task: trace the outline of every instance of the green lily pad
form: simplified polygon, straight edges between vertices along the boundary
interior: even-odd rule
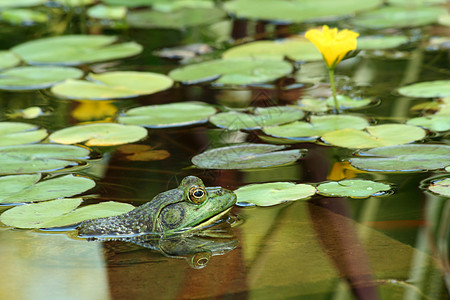
[[[19,25],[24,24],[29,25],[35,23],[44,23],[48,21],[48,16],[44,13],[30,9],[24,9],[17,8],[13,9],[6,9],[0,11],[0,16],[2,20],[14,24]]]
[[[131,27],[142,28],[167,28],[180,29],[213,23],[223,19],[226,15],[224,11],[218,8],[200,7],[186,7],[175,10],[169,11],[168,12],[146,9],[138,10],[128,12],[126,20]]]
[[[268,127],[264,127],[263,130],[266,134],[277,137],[304,140],[314,140],[316,139],[325,133],[330,131],[348,128],[359,129],[363,129],[369,125],[367,121],[363,118],[355,116],[343,115],[327,115],[325,116],[311,116],[309,123],[300,121],[277,126]]]
[[[4,69],[13,67],[17,65],[21,62],[20,58],[15,54],[13,52],[4,50],[6,51],[0,51],[0,69]]]
[[[246,0],[236,0],[226,2],[224,6],[230,13],[241,18],[290,22],[302,22],[316,20],[321,20],[324,18],[333,18],[351,15],[357,12],[372,9],[383,3],[379,0],[369,1],[345,0],[338,1],[330,0],[281,0],[277,1],[267,0],[252,1]]]
[[[117,71],[113,72],[107,72],[99,74],[89,73],[89,81],[83,80],[68,80],[52,87],[51,92],[60,97],[72,99],[104,100],[108,99],[127,98],[151,94],[170,88],[173,84],[173,80],[162,74],[148,72],[126,71]]]
[[[368,126],[365,131],[353,129],[344,129],[325,133],[321,138],[325,142],[333,145],[346,148],[371,148],[396,145],[404,144],[423,139],[426,135],[426,131],[419,127],[411,125],[397,124],[384,124],[382,125]]]
[[[442,7],[423,6],[421,7],[383,7],[377,10],[367,12],[357,15],[351,22],[357,26],[373,29],[395,28],[412,27],[416,27],[430,24],[436,22],[439,16],[446,12]]]
[[[75,79],[83,76],[83,72],[77,68],[67,67],[37,66],[24,66],[7,69],[0,73],[0,89],[7,90],[26,90],[43,89],[70,78]]]
[[[367,98],[359,99],[352,98],[344,95],[337,95],[337,99],[341,110],[349,109],[358,108],[364,107],[372,103],[372,100]],[[334,98],[333,97],[329,97],[326,101],[327,105],[334,108],[335,106]]]
[[[38,142],[44,139],[47,135],[47,131],[44,129],[38,129],[38,126],[26,123],[14,122],[0,122],[0,146],[18,145],[31,143]]]
[[[436,132],[441,132],[445,131],[450,130],[450,116],[446,115],[431,115],[429,116],[419,117],[411,119],[407,121],[407,124],[410,125],[420,126]]]
[[[214,83],[218,84],[243,85],[267,82],[280,78],[292,72],[292,65],[284,61],[255,59],[230,59],[222,60],[218,60],[208,61],[181,67],[171,71],[169,74],[170,77],[185,84],[194,84],[207,81],[215,80]]]
[[[101,4],[99,4],[89,8],[87,12],[89,17],[98,19],[115,20],[124,20],[127,12],[127,8],[124,6],[109,6]]]
[[[233,47],[224,52],[222,55],[223,59],[236,58],[270,59],[280,60],[284,60],[286,57],[295,61],[317,61],[323,59],[322,55],[318,49],[309,41],[305,39],[285,39],[287,40],[267,41],[257,41]]]
[[[247,205],[250,203],[259,206],[270,206],[282,203],[282,202],[307,199],[316,193],[316,187],[306,184],[297,184],[289,182],[272,182],[274,183],[252,184],[241,187],[234,191],[237,197],[237,205]]]
[[[131,204],[112,202],[107,202],[91,205],[76,209],[82,202],[82,198],[71,198],[69,199],[59,199],[40,203],[28,204],[12,208],[4,212],[0,217],[0,221],[9,226],[20,228],[44,228],[65,226],[78,223],[88,219],[113,216],[125,213],[135,208]]]
[[[304,114],[303,111],[296,107],[280,106],[281,107],[276,106],[264,108],[259,107],[254,110],[254,115],[233,111],[216,114],[210,118],[210,122],[221,128],[226,128],[231,130],[250,129],[258,129],[264,126],[270,126],[294,121],[303,118]]]
[[[94,3],[94,0],[52,0],[62,5],[70,7],[84,6],[89,5]]]
[[[132,7],[147,6],[155,4],[155,3],[161,1],[159,0],[102,0],[103,3],[113,6],[121,6]]]
[[[379,50],[396,48],[403,44],[407,43],[410,39],[406,36],[402,35],[391,35],[389,36],[366,36],[358,37],[357,45],[357,49],[364,50]]]
[[[93,35],[66,35],[64,36],[58,36],[29,41],[15,46],[11,50],[18,55],[29,64],[48,64],[71,65],[77,65],[110,60],[128,57],[139,54],[142,50],[142,46],[134,42],[130,42],[117,44],[117,36]]]
[[[438,80],[434,81],[421,82],[402,87],[397,90],[402,95],[410,97],[421,97],[426,98],[441,97],[445,97],[450,96],[450,80]]]
[[[348,180],[343,180],[335,182],[329,182],[320,184],[317,188],[319,194],[332,197],[341,197],[362,198],[366,198],[371,196],[375,196],[381,192],[385,192],[391,189],[390,185],[369,180],[350,179]]]
[[[50,141],[62,144],[72,144],[85,142],[86,146],[109,146],[118,145],[135,142],[141,140],[147,136],[147,130],[141,126],[117,124],[113,123],[94,123],[92,124],[78,125],[62,129],[52,133],[49,137]]]
[[[408,145],[404,145],[390,146],[371,149],[357,153],[359,157],[350,159],[351,164],[356,168],[368,171],[393,172],[407,172],[438,169],[446,167],[450,165],[450,146],[438,144],[412,144]]]
[[[124,116],[119,117],[119,122],[125,124],[139,125],[152,128],[163,128],[184,126],[203,123],[207,122],[208,118],[216,113],[216,109],[209,105],[199,102],[181,102],[179,103],[174,103],[157,105],[153,105],[134,108],[127,111]]]
[[[442,195],[448,197],[450,197],[450,178],[445,178],[445,179],[433,182],[428,188],[431,191],[437,194]]]
[[[218,148],[209,150],[197,155],[192,158],[192,163],[199,168],[210,169],[245,169],[262,168],[281,165],[293,162],[303,156],[302,150],[299,149],[278,151],[279,150],[285,149],[285,146],[280,146],[265,144],[241,144],[237,145]]]
[[[68,167],[78,166],[85,160],[89,158],[90,151],[85,148],[69,145],[43,144],[33,144],[29,145],[5,146],[0,147],[0,174],[21,174],[41,172],[49,172],[59,170]]]
[[[46,0],[2,0],[0,3],[0,8],[19,7],[28,7],[41,5],[46,3],[48,1]]]
[[[68,197],[82,193],[94,187],[96,182],[88,178],[77,176],[71,174],[41,181],[41,174],[33,174],[31,175],[13,175],[0,177],[0,203],[14,203],[31,202],[44,201],[59,198]]]

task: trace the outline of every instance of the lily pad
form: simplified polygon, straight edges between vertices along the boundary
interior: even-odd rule
[[[43,89],[70,78],[75,79],[83,76],[83,72],[78,69],[70,67],[35,66],[24,66],[20,67],[12,68],[0,72],[0,89],[7,90],[24,90]]]
[[[28,7],[41,5],[46,3],[48,1],[46,0],[2,0],[0,3],[0,8],[19,7]]]
[[[250,203],[259,206],[270,206],[282,203],[282,202],[307,199],[316,193],[316,187],[306,184],[297,184],[289,182],[272,182],[274,183],[252,184],[241,187],[234,191],[237,197],[237,205],[242,205],[246,206]]]
[[[64,98],[86,100],[84,99],[95,100],[100,100],[136,97],[142,95],[152,94],[170,88],[173,84],[173,80],[162,74],[148,72],[126,71],[117,71],[113,72],[107,72],[99,74],[89,73],[88,81],[84,80],[68,80],[52,87],[51,91],[56,95]]]
[[[426,131],[419,127],[411,125],[395,124],[384,124],[382,125],[368,126],[365,131],[353,129],[344,129],[325,133],[321,138],[324,142],[337,146],[347,148],[371,148],[387,146],[404,144],[423,139],[426,135]]]
[[[322,55],[314,45],[309,41],[303,38],[296,39],[291,39],[272,41],[257,41],[233,47],[224,52],[222,55],[223,59],[236,58],[270,59],[280,60],[284,60],[286,57],[295,61],[317,61],[323,59]]]
[[[226,2],[224,6],[230,13],[241,18],[290,22],[302,22],[316,20],[321,20],[324,18],[333,18],[351,15],[357,12],[372,9],[383,3],[379,0],[369,1],[345,0],[338,1],[330,0],[281,0],[277,1],[267,0],[252,1],[246,0],[236,0]]]
[[[107,202],[91,205],[76,209],[82,202],[82,198],[72,198],[70,199],[59,199],[40,203],[28,204],[12,208],[4,212],[0,217],[0,221],[9,226],[20,228],[44,228],[65,226],[78,223],[88,219],[113,216],[125,213],[135,208],[131,204],[112,202]]]
[[[119,117],[119,123],[139,125],[151,128],[163,128],[184,126],[203,123],[207,122],[208,118],[216,113],[216,109],[209,105],[199,102],[182,102],[178,103],[174,103],[157,105],[153,105],[134,108],[127,111],[124,116]]]
[[[254,115],[233,111],[220,113],[211,117],[209,121],[221,128],[226,128],[231,130],[250,129],[258,129],[264,126],[270,126],[294,121],[303,118],[304,114],[303,111],[296,107],[280,106],[264,108],[259,107],[254,110]]]
[[[407,121],[407,124],[410,125],[420,126],[436,132],[441,132],[450,130],[450,116],[446,115],[431,115],[429,116],[419,117],[411,119]]]
[[[438,169],[446,167],[450,165],[450,145],[432,144],[411,144],[409,145],[401,145],[376,148],[365,151],[359,152],[358,157],[350,159],[351,164],[356,168],[368,171],[393,172],[407,172]]]
[[[48,64],[71,65],[77,65],[110,60],[128,57],[139,54],[142,50],[142,46],[134,42],[130,42],[117,44],[117,36],[93,35],[65,35],[34,40],[23,43],[16,46],[11,49],[14,53],[18,54],[21,58],[29,64]]]
[[[337,95],[338,103],[339,103],[339,107],[341,110],[364,107],[372,103],[372,100],[370,99],[365,98],[361,99],[352,98],[344,95]],[[335,106],[334,99],[333,97],[329,97],[326,101],[327,105],[334,108]]]
[[[438,80],[434,81],[421,82],[402,87],[397,90],[402,95],[410,97],[421,97],[426,98],[441,97],[445,97],[450,96],[450,80]]]
[[[436,22],[439,16],[447,11],[441,7],[424,6],[408,7],[394,7],[383,7],[379,9],[359,14],[355,18],[351,19],[354,25],[372,29],[396,28],[411,27],[416,27],[430,24]]]
[[[85,148],[69,145],[43,144],[33,144],[29,145],[5,146],[0,147],[0,174],[21,174],[41,172],[49,172],[59,170],[68,167],[78,166],[85,160],[89,158],[90,151]]]
[[[298,121],[282,125],[269,127],[264,127],[263,130],[266,134],[277,137],[281,137],[290,139],[309,140],[314,140],[316,139],[325,133],[330,131],[348,128],[359,129],[363,129],[369,125],[367,121],[363,118],[355,116],[343,115],[328,115],[324,116],[311,116],[310,123],[306,122]]]
[[[0,203],[14,203],[31,202],[44,201],[59,198],[68,197],[82,193],[94,187],[96,183],[91,179],[79,176],[75,176],[71,174],[41,181],[41,174],[33,174],[31,175],[13,175],[0,177]]]
[[[262,168],[281,165],[293,162],[303,156],[303,151],[299,149],[289,150],[282,150],[286,147],[266,144],[239,144],[241,145],[228,146],[209,150],[197,155],[192,158],[192,163],[199,168],[210,169],[245,169]]]
[[[10,51],[0,51],[0,69],[4,69],[13,67],[19,64],[21,60],[20,59],[17,55]]]
[[[389,36],[366,36],[358,37],[357,44],[357,49],[364,50],[379,50],[396,48],[403,44],[407,43],[410,39],[406,36],[402,35],[391,35]]]
[[[101,4],[99,4],[89,8],[87,12],[89,17],[98,19],[117,20],[124,20],[128,9],[124,6],[109,6]]]
[[[293,69],[291,64],[284,61],[256,59],[219,59],[190,65],[178,68],[169,73],[170,77],[185,84],[194,84],[207,81],[216,80],[213,82],[217,84],[240,85],[245,85],[272,81],[291,73]]]
[[[92,4],[96,1],[94,0],[52,0],[62,5],[70,7],[84,6]]]
[[[440,195],[447,196],[445,197],[450,197],[450,178],[445,178],[445,179],[433,182],[428,188],[431,191]]]
[[[16,25],[30,25],[36,23],[44,23],[48,21],[48,17],[47,14],[37,11],[31,9],[17,8],[12,9],[6,9],[0,11],[0,16],[2,20]]]
[[[38,129],[38,126],[26,123],[16,122],[0,122],[0,146],[18,145],[39,142],[47,136],[47,131],[44,129]]]
[[[375,196],[380,193],[388,191],[392,188],[390,185],[369,180],[350,179],[334,182],[329,182],[320,184],[317,188],[319,194],[332,197],[341,197],[362,198],[366,198],[371,196]]]
[[[62,129],[52,133],[49,137],[50,141],[62,144],[72,144],[85,142],[86,146],[111,146],[135,142],[141,140],[147,136],[147,130],[141,126],[129,125],[124,125],[112,123],[94,123],[92,124],[79,125]]]

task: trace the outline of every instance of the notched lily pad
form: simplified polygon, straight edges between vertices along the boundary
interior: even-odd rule
[[[49,137],[50,141],[63,144],[72,144],[85,142],[86,146],[111,146],[135,142],[141,140],[146,137],[148,133],[146,129],[140,126],[130,125],[126,125],[111,123],[92,123],[94,124],[79,125],[62,129],[52,133]]]
[[[127,203],[107,202],[91,205],[76,209],[82,202],[82,198],[69,198],[65,199],[60,199],[38,203],[28,204],[12,208],[4,212],[0,217],[0,221],[5,224],[12,227],[28,229],[35,228],[44,228],[65,226],[78,223],[88,219],[113,216],[125,213],[133,209],[135,207]]]
[[[384,36],[378,35],[376,36],[366,36],[358,37],[357,44],[357,49],[364,50],[380,50],[396,48],[408,42],[409,38],[403,35],[394,35]]]
[[[444,97],[450,96],[450,80],[438,80],[434,81],[421,82],[402,87],[397,90],[402,95],[410,97],[421,97],[425,98]]]
[[[203,123],[207,122],[208,118],[216,113],[216,109],[213,107],[207,104],[199,102],[180,102],[176,103],[153,105],[134,108],[127,111],[124,115],[119,117],[119,122],[125,124],[130,124],[139,125],[151,128],[163,128],[184,126]]]
[[[325,133],[321,138],[325,142],[337,146],[347,148],[352,148],[356,149],[361,148],[371,148],[396,145],[404,144],[423,139],[426,135],[426,131],[419,127],[411,125],[397,124],[385,124],[381,125],[369,126],[365,130],[347,129],[338,130]]]
[[[70,99],[89,100],[105,100],[117,98],[128,98],[151,94],[168,89],[173,85],[173,80],[162,74],[149,72],[127,71],[115,71],[113,72],[107,72],[99,74],[90,73],[87,80],[68,80],[52,87],[51,91],[57,96]]]
[[[0,69],[4,69],[13,67],[19,64],[21,60],[20,59],[17,55],[10,51],[5,51],[7,50],[3,51],[0,51]]]
[[[249,203],[258,206],[272,206],[286,201],[305,200],[316,194],[316,187],[306,184],[297,184],[289,182],[272,182],[274,183],[252,184],[241,187],[234,191],[237,197],[237,205],[248,206]]]
[[[362,198],[366,198],[372,196],[376,196],[385,193],[391,189],[390,185],[382,183],[369,180],[350,179],[344,180],[324,183],[320,184],[317,188],[319,194],[332,197],[341,197]]]
[[[21,174],[41,172],[50,172],[59,170],[65,168],[79,166],[86,163],[83,161],[89,158],[90,151],[85,148],[69,145],[45,144],[34,144],[30,145],[5,146],[0,147],[0,174]]]
[[[41,174],[33,174],[31,175],[12,175],[0,177],[0,203],[12,203],[33,202],[44,201],[53,199],[73,196],[84,192],[94,187],[96,182],[88,178],[79,176],[75,176],[71,174],[54,178],[46,179],[40,182]]]
[[[276,106],[274,107],[269,107],[265,108],[259,107],[253,110],[254,115],[245,113],[233,111],[220,113],[215,115],[210,118],[210,122],[221,128],[226,128],[231,130],[250,129],[258,129],[265,126],[269,126],[291,122],[303,118],[304,114],[302,110],[296,107],[280,106]]]
[[[275,80],[292,72],[292,65],[285,61],[258,59],[221,59],[203,62],[182,67],[172,70],[169,74],[170,77],[177,81],[187,84],[194,84],[213,80],[215,84],[224,85],[246,85],[266,82]]]
[[[403,145],[375,148],[365,151],[359,152],[358,157],[350,159],[351,164],[356,168],[368,171],[391,172],[407,172],[438,169],[446,167],[450,165],[450,145],[432,144],[411,144],[409,145]]]
[[[39,127],[35,125],[26,123],[16,122],[0,122],[0,146],[18,145],[38,142],[44,139],[47,135],[47,131],[44,129],[38,129]]]
[[[410,125],[420,126],[436,132],[442,132],[450,130],[450,116],[448,115],[431,115],[429,116],[419,117],[411,119],[407,121],[407,124]]]
[[[192,162],[197,168],[212,169],[245,169],[262,168],[281,165],[294,162],[304,155],[304,150],[297,149],[291,150],[282,150],[286,147],[266,144],[241,144],[237,145],[217,148],[206,151],[193,157]]]
[[[429,190],[435,193],[443,196],[450,197],[450,178],[446,178],[441,180],[435,181],[428,187]]]

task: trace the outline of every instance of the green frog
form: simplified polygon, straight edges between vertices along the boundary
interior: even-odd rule
[[[198,229],[214,223],[228,213],[236,202],[236,196],[232,191],[218,187],[205,187],[201,179],[194,176],[188,176],[183,179],[178,188],[161,193],[155,197],[149,202],[136,208],[128,213],[116,216],[87,220],[81,223],[78,228],[78,233],[81,238],[113,239],[132,237],[148,234],[168,235]]]

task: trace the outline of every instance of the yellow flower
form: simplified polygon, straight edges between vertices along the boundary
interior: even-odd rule
[[[118,110],[117,107],[112,104],[112,101],[99,101],[79,100],[80,104],[71,112],[72,116],[76,119],[83,122],[97,120],[106,120],[116,114]]]
[[[327,25],[323,25],[322,30],[314,29],[310,29],[305,33],[305,37],[313,43],[319,50],[322,54],[329,68],[334,68],[343,58],[349,51],[356,49],[357,43],[357,38],[360,34],[353,31],[345,29],[340,31],[336,28],[330,29]]]

